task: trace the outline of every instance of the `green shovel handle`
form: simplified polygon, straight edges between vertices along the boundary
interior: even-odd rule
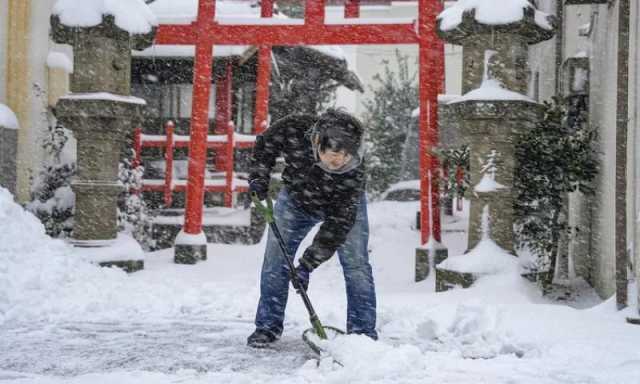
[[[266,205],[260,200],[255,192],[251,192],[251,199],[255,206],[257,211],[263,216],[268,224],[274,223],[275,221],[273,214],[273,205],[272,201],[268,196],[266,199]]]

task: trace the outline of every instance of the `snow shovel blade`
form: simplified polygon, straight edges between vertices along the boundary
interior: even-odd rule
[[[324,337],[319,335],[315,328],[306,329],[303,333],[302,337],[305,343],[319,356],[326,355],[328,352],[319,344],[323,340],[332,340],[341,335],[345,335],[345,332],[337,328],[330,326],[322,326],[322,332],[324,333]],[[339,364],[340,364],[337,360],[333,360]]]

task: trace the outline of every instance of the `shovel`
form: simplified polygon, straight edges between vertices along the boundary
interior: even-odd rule
[[[292,284],[297,293],[301,296],[308,313],[312,327],[304,331],[302,337],[306,344],[317,354],[321,355],[323,351],[321,347],[315,343],[313,339],[328,340],[328,335],[335,336],[341,334],[345,334],[345,332],[337,328],[329,326],[323,326],[312,305],[308,296],[296,274],[292,259],[289,254],[281,234],[276,224],[273,214],[273,204],[270,198],[266,198],[266,205],[262,203],[255,193],[252,193],[251,198],[259,213],[263,215],[271,230],[277,239],[284,256],[288,265],[289,273]]]

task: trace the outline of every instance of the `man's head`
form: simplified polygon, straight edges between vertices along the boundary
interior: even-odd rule
[[[360,122],[356,118],[345,112],[330,109],[320,116],[312,131],[312,141],[314,148],[323,168],[329,171],[339,171],[344,169],[347,165],[355,163],[359,164],[361,160],[361,155],[360,151],[363,132],[363,128]]]

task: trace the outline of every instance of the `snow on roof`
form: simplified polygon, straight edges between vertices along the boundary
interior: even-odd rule
[[[113,101],[133,104],[146,105],[146,101],[144,99],[132,96],[126,96],[114,94],[106,92],[91,92],[87,93],[70,93],[65,95],[61,97],[61,99],[80,100],[98,100]]]
[[[460,95],[448,94],[438,94],[437,98],[438,102],[438,103],[442,103],[446,104],[454,100],[459,97],[460,97]],[[421,108],[417,108],[412,111],[411,116],[411,117],[415,118],[419,117],[420,109]]]
[[[304,19],[297,19],[281,17],[280,15],[274,15],[274,17],[258,17],[243,15],[239,15],[235,16],[225,16],[220,18],[215,17],[219,24],[224,25],[304,25]]]
[[[347,18],[344,17],[342,13],[337,15],[332,15],[324,20],[327,25],[339,25],[370,24],[413,24],[416,18],[406,17],[397,17],[393,18],[389,17],[369,17]]]
[[[191,45],[153,45],[141,51],[133,51],[132,54],[135,57],[185,57],[192,58],[195,54],[195,46]],[[222,57],[241,56],[250,48],[247,46],[215,46],[213,50],[213,57]]]
[[[278,14],[271,18],[260,18],[260,8],[250,1],[230,0],[217,0],[216,5],[216,21],[225,25],[302,25],[305,20],[289,18],[282,14]],[[162,24],[188,24],[196,20],[198,7],[198,0],[156,0],[148,6]],[[177,57],[194,57],[194,46],[161,46],[157,45],[146,49],[139,53],[134,52],[134,56]],[[246,46],[217,46],[214,50],[214,56],[218,57],[242,55],[246,50]],[[339,59],[345,59],[345,54],[339,46],[317,45],[308,47],[327,55]]]
[[[444,31],[455,29],[462,21],[462,16],[465,11],[475,9],[475,18],[478,23],[492,25],[497,25],[513,23],[522,20],[524,16],[524,8],[533,8],[533,5],[527,0],[503,0],[498,3],[494,0],[460,0],[455,3],[440,13],[437,20],[441,20],[440,29]],[[535,15],[536,23],[541,27],[551,31],[552,27],[547,20],[547,14],[543,12],[536,10]]]
[[[155,16],[143,0],[58,0],[54,5],[52,13],[60,18],[61,23],[67,26],[74,27],[89,27],[99,25],[102,21],[104,15],[112,15],[115,20],[115,24],[120,28],[132,34],[145,34],[151,31],[153,26],[157,26],[158,22]]]
[[[222,24],[232,23],[237,24],[249,23],[248,19],[254,19],[254,23],[293,23],[297,23],[296,19],[288,19],[283,15],[276,15],[272,18],[265,18],[261,21],[255,19],[260,19],[260,7],[256,5],[256,2],[237,0],[218,0],[216,3],[216,15],[215,19]],[[157,0],[149,5],[153,13],[157,16],[161,23],[172,24],[188,24],[196,20],[198,8],[198,0]]]
[[[342,60],[346,60],[345,54],[342,48],[338,46],[332,45],[314,45],[308,47],[326,55],[338,59]]]
[[[0,104],[0,127],[11,129],[19,129],[19,123],[17,117],[9,107],[1,103]]]
[[[47,67],[53,69],[62,69],[68,73],[73,73],[73,62],[65,53],[52,51],[48,55],[46,61]]]

